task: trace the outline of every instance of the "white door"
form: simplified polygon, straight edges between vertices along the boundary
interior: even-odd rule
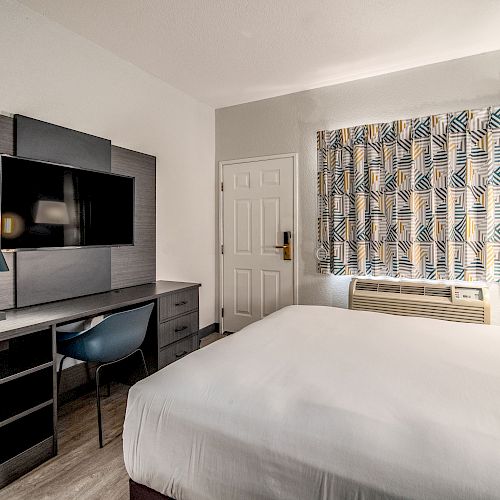
[[[224,331],[234,332],[255,321],[281,308],[294,302],[294,215],[294,156],[290,155],[235,163],[225,162],[222,167],[223,193],[223,314]],[[291,242],[291,260],[285,260],[284,249],[275,247],[282,246],[287,238],[284,232],[290,232]]]

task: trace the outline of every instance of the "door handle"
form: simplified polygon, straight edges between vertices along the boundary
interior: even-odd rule
[[[290,231],[284,231],[283,241],[283,245],[276,245],[275,248],[278,249],[283,249],[283,260],[292,260],[293,250],[292,244],[291,233]]]

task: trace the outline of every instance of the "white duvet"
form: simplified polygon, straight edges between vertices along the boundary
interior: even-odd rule
[[[314,306],[291,306],[188,356],[133,386],[130,390],[123,435],[125,464],[131,479],[178,500],[299,499],[359,499],[406,498],[445,499],[500,498],[500,327],[473,325]]]

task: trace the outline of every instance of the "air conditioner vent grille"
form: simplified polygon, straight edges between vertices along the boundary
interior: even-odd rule
[[[426,295],[426,288],[423,286],[411,286],[401,285],[400,292],[401,294],[416,295],[422,296]]]
[[[490,323],[490,315],[487,288],[477,287],[472,288],[476,293],[471,295],[480,299],[463,298],[464,294],[460,295],[456,293],[454,285],[401,282],[380,281],[365,279],[354,279],[351,284],[350,295],[350,309],[378,312],[397,315],[425,317],[452,321],[478,323]]]
[[[378,292],[381,293],[400,293],[400,288],[401,288],[399,284],[385,283],[379,283],[378,288]]]
[[[442,297],[451,298],[451,288],[447,286],[441,288],[433,287],[426,287],[425,294],[427,296],[435,296]]]
[[[358,282],[357,287],[358,290],[375,291],[379,290],[378,289],[378,282],[365,281],[363,282]]]

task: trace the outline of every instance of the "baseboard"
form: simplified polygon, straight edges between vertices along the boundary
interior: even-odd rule
[[[198,337],[199,335],[199,340],[201,340],[212,333],[220,331],[219,330],[219,323],[214,323],[212,324],[207,326],[199,330]]]

